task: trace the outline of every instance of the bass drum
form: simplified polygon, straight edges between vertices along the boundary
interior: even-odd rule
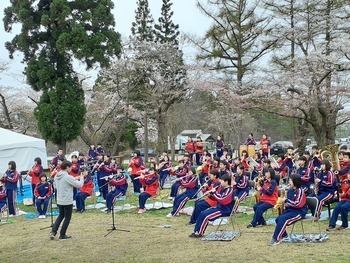
[[[239,156],[242,156],[242,151],[245,150],[248,152],[248,149],[246,145],[240,145],[239,150]]]
[[[248,156],[254,157],[255,155],[255,146],[253,145],[248,145],[247,148]]]

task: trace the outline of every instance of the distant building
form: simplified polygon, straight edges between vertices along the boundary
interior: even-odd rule
[[[215,141],[214,137],[210,134],[205,134],[200,130],[183,130],[178,136],[177,134],[175,145],[175,151],[176,153],[180,153],[184,151],[185,149],[186,142],[187,142],[189,137],[190,137],[195,141],[196,141],[197,137],[201,137],[202,141],[208,143],[204,145],[204,149],[208,149],[210,152],[213,148],[213,144]],[[169,142],[169,150],[171,149],[170,144]]]

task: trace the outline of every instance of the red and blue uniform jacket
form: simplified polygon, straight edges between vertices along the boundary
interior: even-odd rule
[[[132,157],[129,163],[129,168],[130,166],[132,170],[131,173],[132,176],[138,176],[140,171],[144,169],[145,169],[144,163],[142,158],[140,157]]]
[[[334,194],[335,191],[337,187],[338,182],[332,171],[322,171],[316,176],[321,180],[319,183],[318,193],[320,194],[323,193],[330,193]]]
[[[58,165],[58,163],[59,155],[57,155],[51,160],[50,165],[51,165],[50,169],[50,172],[52,172],[54,168],[55,169]]]
[[[224,151],[223,150],[225,146],[224,142],[221,140],[217,140],[215,144],[215,148],[220,151]]]
[[[194,142],[188,142],[185,144],[185,148],[188,153],[195,153],[196,149],[196,146]]]
[[[262,182],[261,197],[260,202],[265,202],[271,204],[273,207],[276,203],[278,198],[278,188],[276,180],[272,179],[273,180],[267,179],[266,179]]]
[[[229,176],[230,172],[228,169],[222,170],[220,168],[219,173],[219,178],[221,178],[224,174],[228,174]]]
[[[231,213],[234,204],[233,199],[233,188],[231,186],[224,188],[220,189],[220,192],[215,191],[213,195],[212,195],[214,199],[216,199],[218,203],[217,206],[218,209],[225,213]]]
[[[210,167],[212,164],[212,159],[211,157],[207,157],[202,170],[202,174],[208,174],[210,169]]]
[[[340,200],[343,201],[350,201],[350,194],[349,190],[350,186],[350,182],[348,176],[349,175],[344,175],[340,183],[341,191],[342,195],[340,195]],[[348,191],[348,195],[346,194]]]
[[[256,145],[256,141],[252,138],[247,138],[246,143],[245,141],[245,145],[248,145],[246,146],[251,145]]]
[[[93,191],[94,184],[92,180],[91,176],[87,176],[84,180],[84,184],[83,185],[79,190],[81,192],[86,193],[90,196],[92,195],[92,191]]]
[[[69,175],[73,176],[74,177],[78,177],[79,175],[80,167],[78,163],[76,162],[74,163],[72,163],[71,168],[71,172],[70,170]]]
[[[89,159],[97,159],[97,151],[92,149],[90,149],[87,153],[88,160]]]
[[[116,189],[120,189],[121,193],[122,191],[123,195],[125,195],[128,187],[127,178],[124,174],[122,174],[116,178],[112,178],[109,182],[110,185],[115,187]]]
[[[5,188],[9,190],[17,190],[17,183],[20,177],[20,175],[17,171],[7,170],[5,174],[8,176],[6,178],[5,176],[2,180],[5,184]]]
[[[2,185],[0,187],[0,204],[6,204],[6,196],[7,196],[6,192],[6,188]]]
[[[41,165],[37,164],[33,166],[30,171],[29,175],[31,178],[31,184],[34,185],[35,185],[40,182],[40,178],[39,177],[40,175],[43,171],[43,167]]]
[[[310,177],[310,169],[307,167],[299,167],[297,171],[297,175],[298,173],[301,177],[302,181],[302,187],[304,190],[305,191],[309,190],[311,184]]]
[[[277,162],[279,166],[277,169],[277,167],[273,169],[277,172],[278,176],[279,174],[282,178],[286,177],[287,173],[287,164],[282,160],[281,160]]]
[[[341,166],[341,170],[339,170],[339,175],[340,175],[342,176],[347,174],[350,173],[350,162],[343,162],[343,165]]]
[[[202,153],[204,152],[203,141],[201,140],[197,140],[195,146],[197,154],[198,153]]]
[[[96,152],[100,155],[104,154],[104,150],[103,147],[98,147],[96,150]]]
[[[179,182],[181,186],[187,189],[194,189],[198,190],[199,186],[198,188],[198,180],[196,176],[184,176]]]
[[[248,195],[249,191],[249,187],[248,177],[243,174],[241,175],[236,174],[235,179],[236,185],[234,187],[234,194],[235,196],[239,194],[237,193],[246,192]]]
[[[161,162],[160,162],[159,166],[161,166],[159,170],[158,169],[159,174],[165,175],[169,175],[170,173],[170,171],[168,170],[164,170],[169,168],[173,165],[170,164],[172,163],[168,161],[168,162],[163,161]]]
[[[292,189],[287,192],[287,198],[285,201],[285,206],[286,210],[299,210],[304,218],[307,212],[306,203],[306,195],[302,188],[298,188],[296,189]]]
[[[341,200],[348,201],[349,203],[350,199],[350,193],[349,180],[348,183],[348,187],[347,191],[342,192],[344,193],[342,197],[341,196]]]
[[[270,140],[268,139],[263,139],[261,140],[260,141],[260,146],[262,147],[263,151],[265,154],[269,152],[269,148],[271,145]]]
[[[140,181],[141,184],[146,187],[146,188],[145,192],[151,195],[151,196],[155,196],[158,192],[159,184],[158,176],[156,173],[152,175],[145,176],[145,178],[141,178]]]
[[[211,190],[215,188],[216,190],[216,192],[220,193],[221,189],[221,184],[219,180],[220,179],[216,179],[212,180],[210,179],[207,184],[209,185],[207,187],[203,189],[203,193],[204,193]],[[217,205],[217,200],[211,195],[204,199],[211,207],[216,207]]]
[[[38,183],[37,183],[35,188],[34,191],[34,195],[36,198],[41,197],[45,197],[47,198],[51,197],[52,193],[52,187],[50,183],[48,182],[43,182],[45,183],[40,182]]]
[[[178,167],[178,169],[174,171],[170,171],[171,176],[172,175],[174,175],[178,178],[183,177],[188,173],[188,169],[185,165],[184,167],[180,168],[182,167]]]

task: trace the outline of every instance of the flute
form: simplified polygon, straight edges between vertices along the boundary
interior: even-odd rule
[[[220,185],[215,186],[213,189],[212,189],[203,194],[204,195],[200,197],[195,200],[195,202],[201,200],[214,193]]]

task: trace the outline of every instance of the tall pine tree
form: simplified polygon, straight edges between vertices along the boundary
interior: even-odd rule
[[[179,30],[179,25],[177,24],[175,25],[172,20],[172,17],[174,13],[171,9],[172,4],[173,5],[170,0],[163,0],[163,4],[161,10],[161,16],[158,20],[158,24],[155,24],[155,28],[156,40],[162,43],[170,42],[175,44],[177,47],[178,43],[178,39],[177,39],[180,33]]]
[[[154,41],[155,38],[154,33],[153,26],[154,28],[154,20],[150,12],[149,6],[148,4],[148,0],[139,0],[137,3],[137,9],[135,12],[136,16],[135,17],[135,22],[132,23],[132,26],[131,31],[136,40],[141,41],[145,41],[149,42]]]

